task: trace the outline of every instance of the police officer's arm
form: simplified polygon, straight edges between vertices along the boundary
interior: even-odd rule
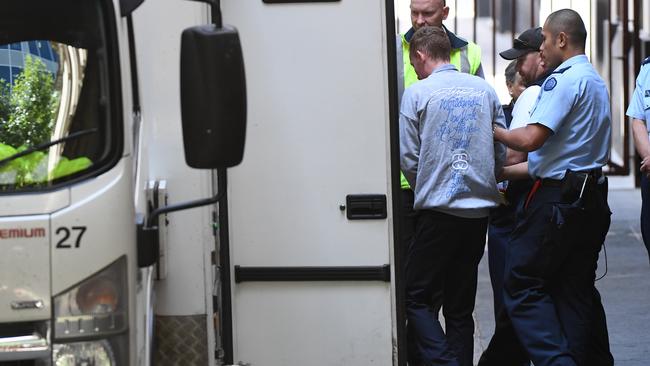
[[[528,124],[524,127],[514,129],[510,131],[495,128],[495,139],[504,143],[509,147],[515,150],[525,152],[531,152],[540,148],[550,136],[558,130],[572,110],[575,97],[583,92],[584,86],[577,83],[572,83],[571,79],[563,78],[562,72],[554,73],[549,76],[544,83],[541,90],[536,103],[531,113]]]
[[[540,148],[552,133],[552,131],[547,127],[539,123],[535,123],[508,131],[495,125],[494,132],[494,136],[495,140],[500,141],[510,148],[522,152],[531,152]]]
[[[648,136],[648,130],[646,126],[646,122],[640,119],[633,118],[632,123],[632,127],[634,142],[636,149],[640,156],[642,160],[640,170],[646,174],[650,174],[650,140]]]
[[[494,140],[493,144],[494,148],[495,168],[494,173],[497,178],[502,174],[502,171],[507,159],[507,149],[505,145],[498,141]],[[493,120],[492,124],[501,128],[505,128],[506,126],[505,113],[504,115],[503,109],[496,92],[492,89],[491,95],[492,99],[493,111]]]
[[[640,72],[637,78],[634,92],[632,95],[630,103],[626,112],[626,115],[632,118],[632,128],[635,147],[642,160],[640,170],[646,174],[646,175],[650,173],[650,141],[648,135],[647,123],[646,119],[644,99],[646,87],[644,87],[644,82],[646,79],[647,69],[648,65],[642,65]]]
[[[527,160],[527,152],[523,152],[508,148],[507,151],[507,156],[505,165],[508,166],[516,164],[523,162]]]
[[[528,162],[526,161],[524,162],[504,167],[500,176],[498,177],[498,181],[509,180],[518,180],[530,178],[528,171]]]

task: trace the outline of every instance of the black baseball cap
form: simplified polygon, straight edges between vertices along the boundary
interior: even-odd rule
[[[514,39],[512,48],[499,53],[501,57],[507,60],[513,60],[518,58],[529,52],[535,51],[539,51],[540,48],[543,41],[542,32],[542,27],[531,28],[521,33],[518,37]]]

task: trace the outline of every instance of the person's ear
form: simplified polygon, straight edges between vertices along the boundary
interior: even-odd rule
[[[418,61],[422,62],[422,63],[426,61],[427,55],[423,52],[419,50],[416,50],[416,56]]]
[[[443,21],[447,19],[449,12],[449,8],[448,6],[444,6],[442,11],[443,13],[442,19]]]
[[[564,32],[560,32],[557,37],[556,42],[559,48],[563,48],[567,46],[568,44],[568,37],[566,33]]]

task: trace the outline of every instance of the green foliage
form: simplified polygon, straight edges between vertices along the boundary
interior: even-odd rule
[[[7,81],[3,79],[0,79],[0,121],[4,121],[8,120],[10,113],[10,87]]]
[[[86,169],[92,165],[92,161],[86,157],[82,157],[71,160],[69,160],[65,157],[61,157],[60,161],[54,169],[52,173],[53,178],[55,179],[69,175]]]
[[[59,103],[59,95],[54,89],[54,78],[47,70],[42,60],[26,55],[24,67],[11,87],[6,81],[0,82],[0,91],[2,95],[0,99],[0,142],[13,146],[34,146],[49,141],[51,135],[57,108]]]
[[[56,166],[52,170],[48,172],[48,155],[42,151],[37,151],[9,162],[0,167],[0,184],[20,186],[43,183],[56,179],[70,175],[88,168],[92,165],[92,161],[85,157],[81,157],[70,160],[61,156]],[[25,149],[24,146],[20,148],[16,149],[8,145],[0,143],[0,160],[8,157]]]
[[[26,55],[23,71],[15,78],[12,86],[7,80],[0,79],[0,161],[24,150],[50,141],[60,100],[60,94],[56,91],[54,78],[40,59]],[[40,185],[56,179],[70,175],[88,168],[92,165],[92,161],[84,156],[70,160],[63,156],[59,156],[56,166],[50,169],[47,150],[34,152],[13,160],[0,166],[0,185],[6,185],[16,187],[22,187],[28,185]]]

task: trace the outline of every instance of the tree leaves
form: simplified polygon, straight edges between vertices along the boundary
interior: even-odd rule
[[[49,141],[52,131],[60,98],[59,94],[54,88],[54,76],[48,72],[44,63],[39,59],[26,54],[23,71],[15,78],[13,86],[4,80],[0,80],[0,142],[13,146],[32,146]]]

